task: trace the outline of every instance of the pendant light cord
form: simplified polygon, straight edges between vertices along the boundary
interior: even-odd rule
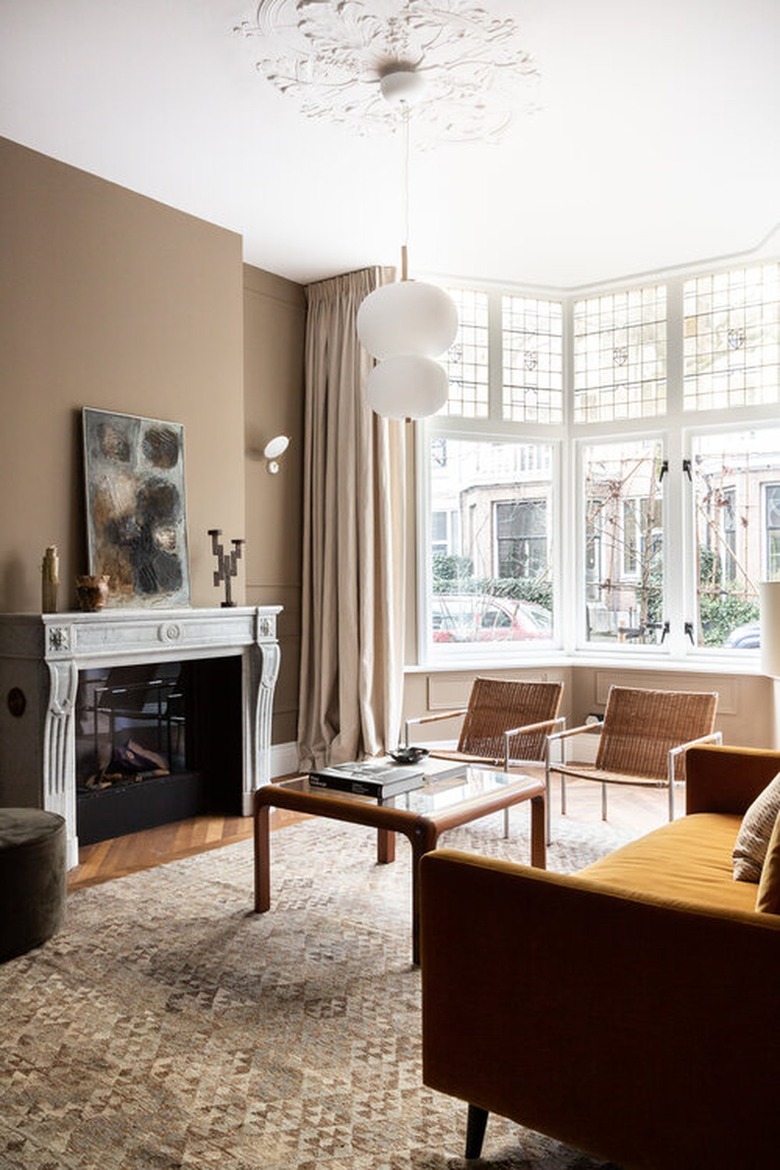
[[[408,281],[408,256],[410,213],[410,108],[407,102],[403,102],[402,106],[404,122],[403,175],[404,200],[403,205],[403,241],[401,251],[401,281]]]

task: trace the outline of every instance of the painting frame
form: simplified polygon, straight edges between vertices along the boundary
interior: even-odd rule
[[[141,607],[190,606],[191,593],[187,531],[183,424],[89,407],[82,407],[82,425],[89,573],[109,577],[107,606]]]

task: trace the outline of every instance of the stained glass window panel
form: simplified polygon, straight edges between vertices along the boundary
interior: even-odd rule
[[[666,286],[659,285],[606,294],[574,302],[574,422],[602,422],[661,415],[666,408]]]
[[[776,403],[780,396],[780,264],[773,263],[692,278],[684,283],[684,409],[689,410],[723,409]]]
[[[438,414],[473,418],[484,418],[488,417],[489,395],[488,345],[488,294],[474,290],[450,289],[448,294],[453,298],[458,311],[459,325],[455,341],[442,359],[450,381],[448,401]]]
[[[563,370],[562,303],[515,295],[505,295],[502,299],[503,384],[503,418],[507,421],[557,423],[563,420]]]

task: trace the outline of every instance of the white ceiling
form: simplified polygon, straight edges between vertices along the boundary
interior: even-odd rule
[[[519,116],[501,146],[453,145],[414,155],[411,167],[411,274],[570,288],[748,251],[770,235],[780,219],[780,2],[766,0],[479,0],[493,15],[515,19],[541,74],[538,114]],[[402,150],[398,138],[358,136],[344,127],[303,117],[294,98],[283,96],[254,69],[260,46],[232,30],[256,11],[249,0],[0,0],[0,134],[243,235],[246,262],[304,283],[371,264],[397,263],[402,233]],[[762,249],[766,254],[780,254],[780,232]]]

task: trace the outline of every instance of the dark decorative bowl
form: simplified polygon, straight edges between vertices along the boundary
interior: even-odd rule
[[[399,747],[396,749],[388,752],[388,754],[393,761],[400,765],[412,765],[417,763],[423,758],[429,754],[427,749],[421,747],[411,746],[406,747]]]

